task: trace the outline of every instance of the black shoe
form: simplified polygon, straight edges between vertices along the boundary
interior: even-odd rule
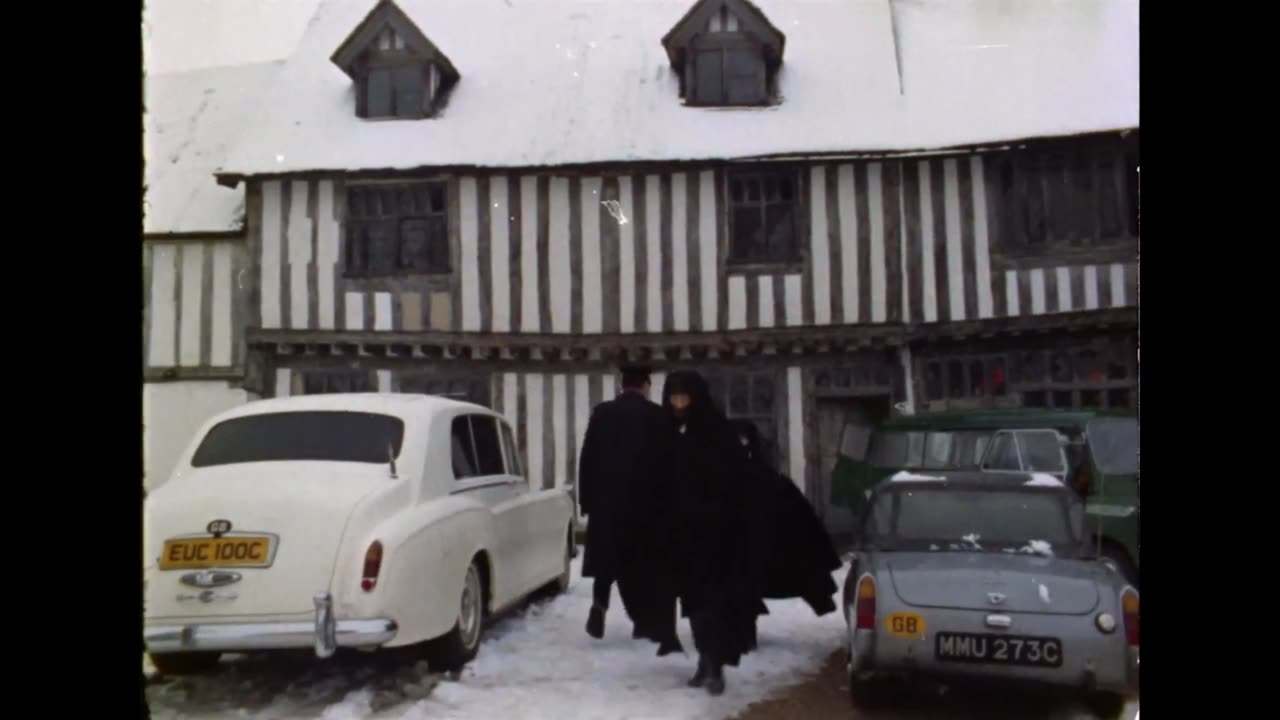
[[[706,689],[709,694],[715,696],[721,695],[725,689],[725,680],[722,667],[718,665],[713,665],[710,669],[706,681]]]
[[[689,687],[694,688],[702,687],[706,681],[709,673],[706,661],[700,657],[695,675],[687,682]]]
[[[661,641],[656,655],[660,657],[679,652],[683,652],[683,647],[676,637]]]
[[[586,632],[594,638],[600,639],[604,636],[605,616],[605,611],[597,606],[593,606],[590,611],[588,620],[586,626]]]

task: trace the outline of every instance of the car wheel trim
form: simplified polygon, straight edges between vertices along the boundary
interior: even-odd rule
[[[473,563],[468,569],[461,598],[461,603],[459,619],[459,629],[464,646],[469,649],[475,646],[478,642],[480,633],[482,593],[478,571]]]

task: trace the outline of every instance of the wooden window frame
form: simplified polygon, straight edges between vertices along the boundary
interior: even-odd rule
[[[489,377],[485,374],[422,372],[402,372],[397,379],[396,392],[410,394],[419,394],[463,400],[492,409],[493,399],[493,388]],[[455,384],[465,384],[466,392],[426,392],[435,383],[443,384],[447,388]],[[483,397],[479,397],[478,393],[483,393]]]
[[[994,233],[993,262],[997,269],[1025,269],[1077,263],[1100,264],[1135,261],[1139,236],[1137,170],[1139,159],[1136,138],[1071,141],[1045,144],[991,156],[987,175]]]
[[[417,276],[438,277],[449,277],[455,272],[452,245],[452,189],[450,181],[443,179],[417,179],[391,182],[360,182],[347,184],[343,200],[345,213],[342,254],[343,276],[349,279],[369,279]],[[384,270],[372,270],[369,266],[369,245],[360,234],[367,226],[385,223],[394,229],[396,250],[394,267]],[[406,226],[410,223],[424,223],[427,237],[422,251],[427,257],[421,268],[404,267],[402,263],[406,238]],[[396,208],[391,212],[371,212],[362,208],[358,214],[353,211],[352,193],[372,191],[388,192],[395,198]],[[406,212],[399,206],[401,193],[408,191],[411,196],[420,187],[425,195],[425,206]],[[444,262],[435,265],[430,262],[433,244]],[[364,252],[363,264],[353,263],[354,253]],[[432,206],[432,198],[437,192],[442,204],[439,208]],[[438,234],[431,233],[432,226],[441,228]]]
[[[804,175],[796,165],[784,165],[743,168],[734,167],[725,169],[722,182],[725,241],[724,255],[726,267],[740,270],[757,268],[773,270],[782,268],[790,270],[802,267],[805,260],[807,244],[804,240],[808,207],[807,186]],[[762,183],[760,189],[763,194],[763,182],[771,179],[775,182],[782,179],[790,181],[792,188],[790,230],[791,236],[786,251],[772,254],[746,255],[741,253],[742,244],[737,240],[735,216],[738,205],[758,207],[762,215],[761,224],[767,229],[765,213],[770,201],[766,200],[748,201],[735,201],[733,193],[735,181],[756,181]]]
[[[302,395],[311,395],[353,392],[371,392],[377,390],[377,383],[371,372],[367,370],[347,370],[326,368],[324,369],[301,369],[295,370],[301,377]],[[334,388],[335,381],[341,378],[347,381],[348,388]],[[322,389],[312,392],[316,384],[320,385]]]
[[[764,46],[743,32],[718,32],[713,34],[697,36],[685,49],[687,59],[684,72],[685,104],[692,107],[758,107],[771,105],[773,101],[773,74],[766,59]],[[757,68],[760,74],[757,97],[750,101],[742,102],[730,102],[726,69],[727,54],[729,50],[749,50],[758,62]],[[699,59],[703,53],[718,52],[720,56],[720,98],[712,100],[700,100],[697,82]]]

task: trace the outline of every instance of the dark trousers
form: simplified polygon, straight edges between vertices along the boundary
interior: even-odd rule
[[[723,641],[723,623],[720,614],[711,608],[705,608],[690,614],[689,620],[696,649],[701,659],[712,665],[720,664],[720,660],[717,656]]]
[[[593,586],[593,601],[595,605],[603,610],[607,610],[609,607],[613,578],[606,576],[598,576],[594,579]]]

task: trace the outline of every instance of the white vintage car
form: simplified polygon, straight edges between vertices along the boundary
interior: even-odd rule
[[[179,460],[170,480],[148,495],[145,510],[145,648],[161,673],[197,672],[216,663],[221,653],[314,647],[317,657],[329,657],[339,648],[371,649],[423,644],[428,660],[441,669],[457,669],[476,655],[485,618],[544,588],[562,592],[568,587],[573,544],[574,502],[564,489],[530,489],[510,426],[501,415],[478,405],[422,395],[361,393],[306,396],[252,402],[208,420]]]

